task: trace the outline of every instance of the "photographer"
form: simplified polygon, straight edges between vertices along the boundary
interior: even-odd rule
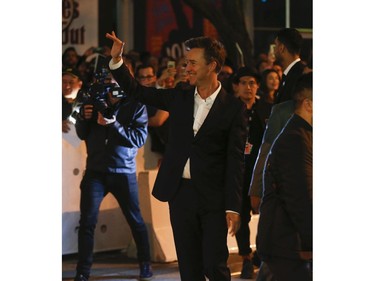
[[[77,69],[71,68],[65,68],[62,72],[62,132],[67,134],[70,130],[70,124],[72,123],[72,119],[71,119],[76,112],[76,98],[79,91],[82,87],[83,83],[79,73]]]
[[[138,148],[144,145],[147,135],[147,122],[148,118],[145,106],[127,98],[123,94],[119,95],[119,88],[112,83],[108,84],[104,82],[108,77],[102,82],[93,83],[88,89],[87,93],[83,93],[84,97],[79,116],[75,125],[79,138],[85,141],[87,148],[86,170],[80,186],[81,191],[80,208],[80,222],[78,236],[78,260],[75,281],[88,281],[93,260],[94,232],[97,222],[100,204],[109,191],[116,199],[131,229],[137,248],[137,256],[140,266],[140,280],[149,280],[152,276],[150,260],[150,249],[147,229],[140,211],[138,193],[138,187],[136,175],[136,164],[135,160]]]

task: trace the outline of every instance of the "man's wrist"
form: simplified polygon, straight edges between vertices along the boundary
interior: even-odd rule
[[[121,61],[122,57],[120,56],[118,57],[112,58],[114,64],[116,64]]]
[[[112,58],[109,63],[109,68],[112,70],[114,70],[118,68],[122,65],[123,61],[122,57],[117,57],[119,58]]]

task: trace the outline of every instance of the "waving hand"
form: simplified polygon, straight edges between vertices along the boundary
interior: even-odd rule
[[[122,57],[123,50],[125,43],[120,40],[116,35],[114,31],[112,31],[110,35],[110,33],[106,33],[106,38],[107,38],[113,41],[113,43],[111,51],[111,55],[113,59],[113,62],[116,63],[120,61]]]

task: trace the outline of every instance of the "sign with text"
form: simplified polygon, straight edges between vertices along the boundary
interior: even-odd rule
[[[62,0],[62,52],[68,47],[74,47],[81,56],[89,47],[98,47],[98,0]]]

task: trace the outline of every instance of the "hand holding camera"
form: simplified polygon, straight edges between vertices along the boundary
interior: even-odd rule
[[[84,103],[83,108],[81,111],[81,116],[84,118],[82,119],[88,120],[92,118],[93,114],[93,107],[95,107],[91,104],[85,104]]]
[[[106,60],[104,56],[97,56],[96,58],[94,71],[93,72],[93,82],[86,88],[80,90],[78,95],[80,102],[83,106],[83,109],[81,113],[81,117],[87,120],[93,118],[94,111],[99,112],[107,119],[111,120],[113,115],[113,110],[112,105],[108,102],[109,96],[119,99],[125,98],[125,92],[115,83],[111,83],[112,79],[109,68],[105,66]]]
[[[69,120],[62,120],[62,132],[67,133],[71,130],[70,129]]]
[[[98,114],[97,123],[100,125],[106,126],[111,124],[115,122],[116,120],[116,116],[114,115],[113,114],[112,118],[105,118],[99,111]]]

